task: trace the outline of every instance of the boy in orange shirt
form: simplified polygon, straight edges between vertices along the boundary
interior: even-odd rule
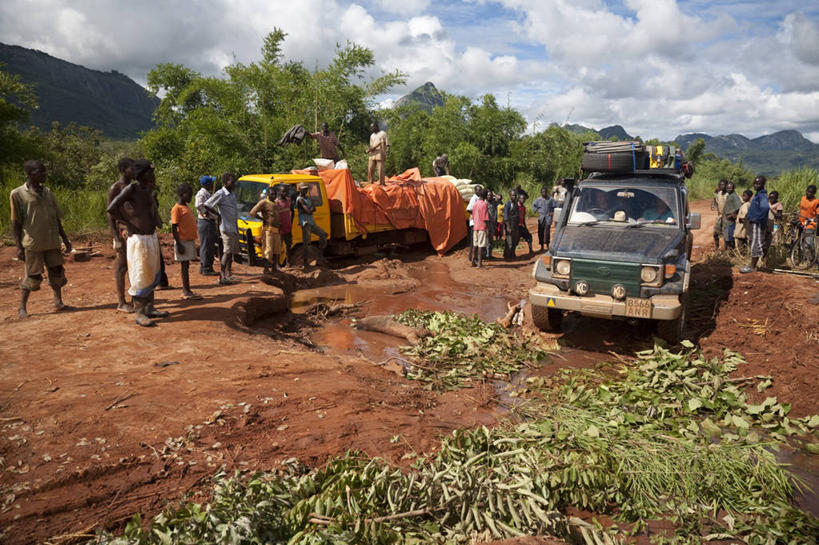
[[[178,201],[171,210],[171,220],[172,230],[175,242],[175,260],[180,263],[183,288],[182,295],[184,299],[200,299],[202,298],[191,291],[189,277],[189,265],[196,255],[195,241],[197,234],[197,224],[192,211],[188,205],[192,198],[193,193],[190,184],[182,183],[178,188]]]
[[[816,197],[816,185],[809,185],[806,189],[805,195],[801,198],[799,210],[800,220],[805,230],[805,237],[812,249],[816,249],[815,239],[817,232],[817,224],[819,221],[819,198]]]

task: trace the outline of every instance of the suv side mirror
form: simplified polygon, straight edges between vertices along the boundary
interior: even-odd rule
[[[701,227],[701,215],[698,213],[691,213],[689,217],[689,229],[694,230],[699,230]]]

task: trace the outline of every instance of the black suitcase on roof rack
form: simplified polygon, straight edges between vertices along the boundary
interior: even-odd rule
[[[644,144],[640,142],[628,142],[589,142],[584,144],[584,152],[581,162],[581,169],[585,171],[600,172],[619,172],[632,171],[647,168],[648,155]]]

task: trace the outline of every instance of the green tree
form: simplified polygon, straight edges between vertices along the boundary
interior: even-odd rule
[[[338,135],[345,149],[354,149],[366,139],[374,97],[403,82],[405,76],[398,71],[373,78],[366,76],[374,63],[374,56],[369,49],[350,43],[337,47],[336,56],[327,68],[311,72],[300,62],[284,62],[281,51],[286,34],[278,28],[264,39],[261,61],[247,65],[240,63],[227,66],[222,77],[205,77],[181,65],[159,65],[149,73],[148,81],[152,91],[165,93],[156,115],[158,127],[143,135],[142,142],[146,153],[161,169],[160,174],[174,183],[197,178],[202,174],[231,170],[239,173],[285,171],[306,166],[318,152],[310,140],[300,146],[278,146],[279,139],[291,127],[299,123],[311,130],[318,123],[327,122]]]
[[[4,65],[0,63],[0,143],[0,167],[14,165],[35,156],[38,145],[38,141],[36,131],[21,131],[20,127],[29,118],[30,112],[38,107],[37,97],[32,86],[24,83],[19,76],[9,74],[1,69]]]

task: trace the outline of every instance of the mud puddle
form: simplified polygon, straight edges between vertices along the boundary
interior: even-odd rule
[[[485,321],[492,321],[506,314],[508,301],[505,297],[484,295],[472,291],[468,285],[455,281],[451,278],[449,268],[445,263],[426,263],[407,264],[409,276],[418,281],[418,286],[407,291],[396,292],[389,284],[376,286],[349,284],[322,287],[294,292],[291,298],[291,312],[302,313],[315,303],[361,304],[361,316],[396,314],[409,309],[440,311],[446,310],[468,314],[476,314]],[[352,325],[353,320],[349,318],[329,321],[311,335],[311,342],[331,354],[359,355],[375,362],[400,358],[399,346],[407,343],[402,339],[381,333],[357,330]]]
[[[819,456],[809,454],[803,449],[796,450],[783,446],[776,454],[777,459],[780,463],[787,464],[790,471],[804,482],[807,488],[795,493],[794,502],[799,508],[819,518]]]
[[[558,373],[560,369],[565,368],[585,369],[593,367],[602,361],[611,358],[606,354],[567,348],[561,348],[560,352],[555,352],[538,362],[532,368],[524,368],[514,374],[507,380],[494,380],[493,384],[497,397],[498,408],[497,413],[504,416],[514,413],[514,409],[526,404],[528,397],[519,395],[519,392],[526,389],[528,385],[528,379],[536,377],[548,378]],[[516,419],[525,420],[517,415]]]

